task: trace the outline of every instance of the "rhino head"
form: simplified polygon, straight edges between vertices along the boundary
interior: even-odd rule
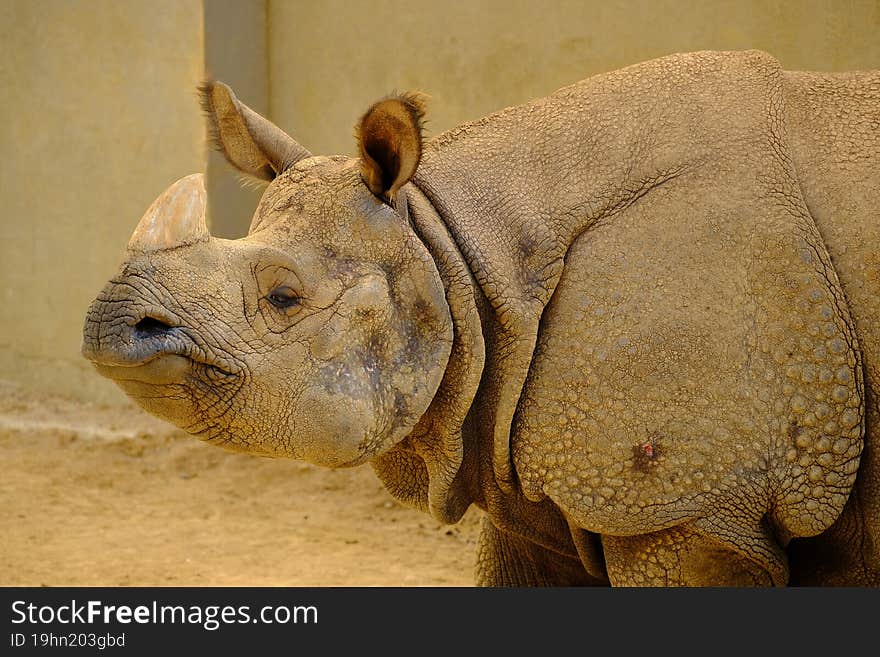
[[[211,237],[205,222],[206,196],[200,173],[175,182],[149,208],[132,235],[120,271],[94,300],[85,319],[83,353],[103,375],[113,380],[143,408],[214,444],[259,455],[292,457],[334,467],[358,465],[403,440],[428,407],[443,377],[453,341],[452,322],[437,267],[408,221],[402,188],[416,171],[421,153],[422,103],[417,95],[388,98],[372,106],[357,125],[360,158],[314,157],[280,129],[244,105],[223,83],[208,83],[201,92],[215,142],[231,164],[250,176],[270,181],[254,215],[248,235],[236,241]]]

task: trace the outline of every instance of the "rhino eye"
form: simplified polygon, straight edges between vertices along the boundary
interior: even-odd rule
[[[266,298],[271,304],[277,308],[282,309],[290,308],[299,304],[300,299],[290,287],[285,286],[276,288],[269,293]]]

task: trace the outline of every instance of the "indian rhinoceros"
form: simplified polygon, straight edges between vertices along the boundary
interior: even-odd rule
[[[269,183],[242,240],[211,238],[205,223],[206,197],[199,174],[182,179],[157,199],[134,231],[121,269],[90,306],[84,328],[84,355],[144,408],[212,444],[260,455],[302,459],[334,468],[370,463],[392,496],[452,524],[473,504],[483,510],[475,577],[480,585],[689,585],[878,584],[880,580],[880,252],[880,72],[789,73],[765,52],[681,53],[587,79],[534,102],[510,108],[428,139],[423,139],[424,97],[415,92],[383,98],[367,110],[356,127],[359,158],[315,156],[217,82],[205,83],[201,97],[217,147],[235,168]]]

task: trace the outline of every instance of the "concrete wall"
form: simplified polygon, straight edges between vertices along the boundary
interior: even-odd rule
[[[234,89],[239,98],[254,110],[265,115],[268,111],[269,102],[267,40],[267,0],[204,0],[205,28],[205,66],[207,76],[225,82]],[[210,150],[207,155],[207,189],[209,201],[208,220],[212,234],[219,237],[236,238],[246,234],[254,210],[264,189],[242,186],[239,175],[218,152]]]
[[[585,77],[678,50],[762,48],[776,54],[787,68],[837,70],[880,67],[880,3],[876,0],[619,0],[447,0],[321,0],[0,0],[0,153],[4,157],[0,172],[0,378],[42,390],[107,401],[123,400],[116,388],[95,375],[78,353],[83,315],[89,302],[116,269],[128,236],[147,205],[173,180],[196,171],[208,171],[210,221],[216,234],[235,237],[245,231],[260,192],[241,191],[235,175],[215,154],[205,159],[203,122],[193,89],[207,72],[232,84],[244,102],[267,114],[315,153],[353,153],[352,125],[369,104],[391,90],[420,89],[431,94],[429,133],[434,134],[461,122],[547,93]]]
[[[176,178],[205,168],[203,144],[204,130],[194,91],[203,73],[202,3],[197,0],[78,0],[1,0],[0,7],[0,147],[0,295],[0,379],[9,379],[29,387],[91,399],[118,401],[122,398],[116,387],[98,377],[79,355],[83,317],[89,303],[116,269],[128,238],[146,207]]]
[[[590,75],[675,52],[708,49],[764,49],[776,55],[788,69],[838,70],[880,67],[880,3],[876,0],[631,0],[466,0],[352,1],[269,0],[271,116],[314,153],[353,153],[352,125],[369,104],[394,89],[420,89],[431,95],[428,127],[430,135],[509,105],[542,96]]]

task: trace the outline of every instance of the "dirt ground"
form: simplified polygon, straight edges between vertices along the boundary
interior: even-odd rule
[[[426,514],[400,506],[384,490],[369,466],[346,470],[321,469],[303,463],[233,454],[202,443],[133,407],[104,407],[27,393],[0,383],[0,585],[151,586],[471,586],[479,512],[472,508],[458,526],[442,526]]]

